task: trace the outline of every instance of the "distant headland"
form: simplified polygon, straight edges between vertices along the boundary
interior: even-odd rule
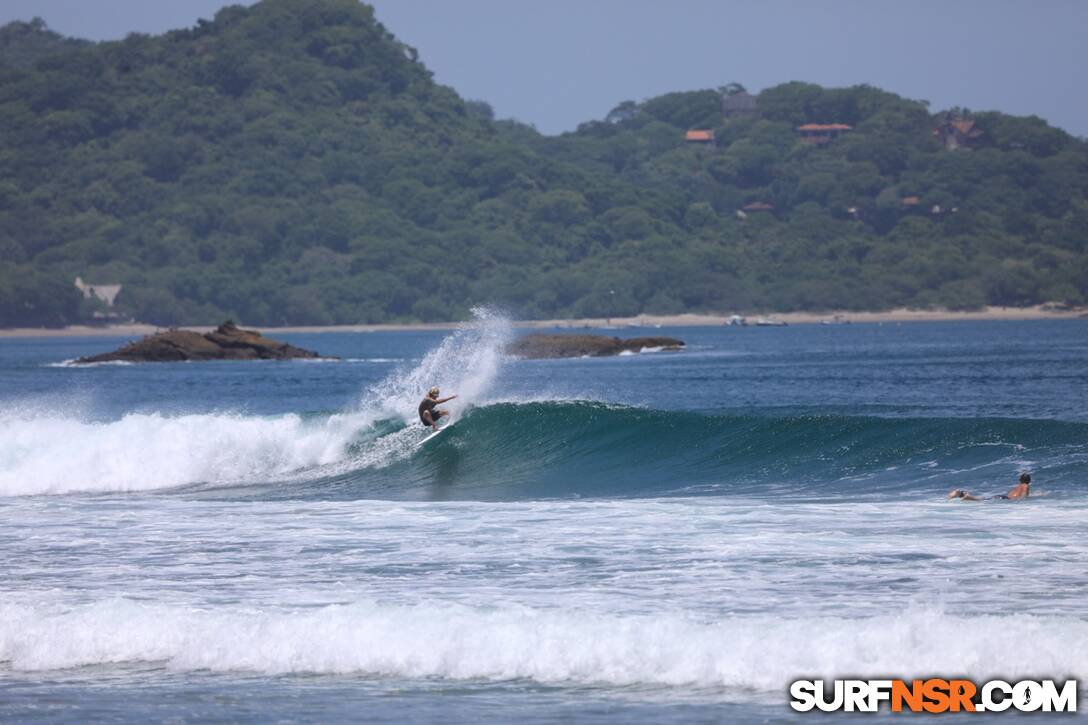
[[[545,320],[712,314],[719,310],[838,311],[861,317],[865,310],[1027,308],[1048,303],[1074,307],[1088,303],[1088,144],[1039,118],[957,107],[942,109],[868,85],[834,88],[793,81],[750,92],[741,82],[617,103],[609,113],[560,136],[546,136],[436,82],[417,52],[383,27],[373,8],[355,0],[266,0],[226,7],[196,27],[99,43],[70,42],[37,20],[0,27],[0,147],[4,171],[0,186],[0,327],[62,326],[135,319],[166,327],[233,318],[263,328],[446,322],[467,318],[473,304],[495,304],[519,318]]]

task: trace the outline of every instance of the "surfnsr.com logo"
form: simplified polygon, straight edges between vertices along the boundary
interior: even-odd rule
[[[877,679],[849,679],[826,682],[822,680],[796,680],[789,687],[790,705],[795,711],[804,712],[815,710],[826,712],[876,712],[886,703],[892,712],[934,713],[953,712],[1003,712],[1011,709],[1022,712],[1077,712],[1077,680],[1067,680],[1059,686],[1055,680],[1024,680],[1012,683],[1001,680],[992,680],[978,685],[970,680],[930,678],[925,680]]]

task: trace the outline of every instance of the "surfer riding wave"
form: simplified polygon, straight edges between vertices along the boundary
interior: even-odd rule
[[[430,427],[436,431],[438,430],[438,420],[449,415],[448,411],[437,408],[437,405],[447,402],[456,398],[458,396],[454,395],[444,398],[439,398],[440,391],[438,387],[432,387],[419,405],[418,410],[419,417],[423,425]]]

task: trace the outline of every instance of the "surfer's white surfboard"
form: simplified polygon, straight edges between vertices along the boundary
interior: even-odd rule
[[[436,437],[442,433],[447,429],[453,425],[452,421],[442,426],[436,431],[432,432],[416,444],[417,448],[421,446]]]

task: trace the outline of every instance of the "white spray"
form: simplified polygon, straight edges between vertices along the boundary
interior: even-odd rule
[[[467,408],[483,400],[497,376],[504,358],[504,349],[511,336],[511,328],[508,320],[489,308],[473,308],[473,322],[464,325],[443,340],[439,346],[426,354],[419,364],[409,368],[399,370],[365,393],[359,408],[371,414],[386,418],[401,418],[408,424],[416,421],[416,408],[422,398],[432,386],[441,387],[443,397],[454,394],[459,397],[447,405],[455,417]]]

